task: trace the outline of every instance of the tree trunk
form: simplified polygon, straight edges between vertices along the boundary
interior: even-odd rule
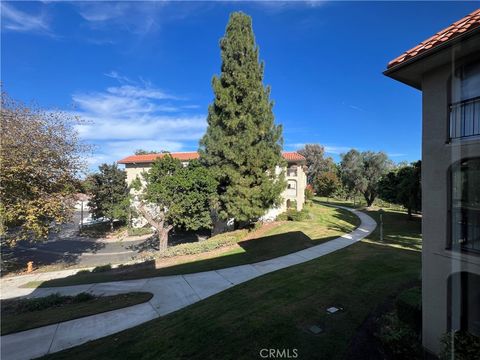
[[[161,252],[165,251],[168,247],[168,239],[169,231],[174,227],[170,225],[166,228],[162,228],[159,232],[158,230],[159,246],[159,251]]]
[[[159,245],[159,251],[165,251],[168,246],[168,236],[169,232],[173,227],[173,225],[169,225],[165,226],[165,215],[162,213],[159,220],[154,219],[153,217],[145,207],[144,203],[140,203],[138,210],[144,217],[150,225],[156,229],[158,235]]]
[[[368,193],[364,193],[364,197],[367,203],[367,207],[370,207],[373,203],[375,199],[374,195],[367,192]]]
[[[408,212],[408,217],[411,221],[412,217],[412,208],[410,207],[407,208]]]
[[[114,229],[113,219],[110,219],[110,229],[112,233]]]

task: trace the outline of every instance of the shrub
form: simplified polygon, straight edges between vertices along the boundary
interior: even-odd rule
[[[309,215],[308,211],[304,208],[303,210],[299,211],[298,211],[294,209],[287,209],[287,211],[277,216],[277,221],[303,221],[307,219]]]
[[[296,210],[297,208],[297,204],[296,200],[290,200],[292,201],[287,201],[287,205],[288,203],[287,209],[292,209]]]
[[[412,328],[402,321],[400,321],[396,313],[390,313],[382,317],[380,331],[376,335],[382,343],[385,352],[389,355],[387,358],[400,359],[422,359],[422,347],[417,333]]]
[[[91,294],[86,292],[82,292],[73,297],[72,300],[74,303],[83,302],[87,301],[92,300],[96,297],[95,296]]]
[[[305,189],[305,197],[306,201],[310,202],[313,198],[314,196],[314,192],[313,188],[309,183]]]
[[[28,299],[23,302],[21,307],[28,311],[35,311],[40,310],[58,305],[65,301],[65,297],[60,295],[59,293],[55,293],[47,296],[38,298]]]
[[[76,273],[78,275],[84,274],[88,274],[92,272],[89,270],[83,269],[85,270],[81,270]]]
[[[108,265],[103,265],[95,267],[92,271],[92,273],[106,272],[107,271],[111,270],[112,268],[111,264],[106,264]]]
[[[441,341],[443,345],[443,348],[440,354],[440,359],[449,359],[462,360],[479,359],[480,355],[480,338],[465,331],[459,331],[455,332],[451,332],[444,335]]]
[[[287,212],[284,212],[282,213],[278,215],[277,214],[276,221],[287,221],[288,219]]]
[[[170,247],[160,254],[156,254],[156,256],[161,257],[171,257],[185,255],[192,255],[210,251],[223,247],[236,244],[240,241],[244,239],[248,232],[246,229],[242,229],[217,235],[205,240],[199,242],[189,243],[185,243]]]
[[[399,320],[403,321],[406,324],[413,328],[416,332],[420,332],[422,325],[421,293],[421,287],[415,287],[406,290],[401,293],[398,297],[396,301],[396,308]]]
[[[154,233],[150,227],[143,227],[141,228],[129,228],[128,231],[128,236],[140,236]]]

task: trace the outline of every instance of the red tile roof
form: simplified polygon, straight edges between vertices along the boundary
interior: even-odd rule
[[[459,20],[413,48],[407,51],[398,57],[388,63],[387,68],[391,68],[417,56],[420,54],[425,53],[443,44],[480,26],[480,9],[478,9],[473,12],[460,20]]]
[[[155,154],[135,155],[127,157],[117,162],[121,164],[140,163],[152,163],[155,159],[163,157],[167,153],[159,153]],[[198,152],[177,152],[175,153],[169,153],[173,158],[178,159],[182,161],[188,161],[200,158]]]
[[[282,156],[283,156],[285,160],[290,161],[304,161],[306,160],[304,156],[303,156],[297,152],[282,152]]]
[[[163,157],[166,153],[162,153],[158,154],[154,154],[136,155],[129,156],[123,159],[118,161],[119,164],[146,163],[152,163],[155,159]],[[198,152],[178,152],[169,154],[174,158],[183,161],[188,161],[200,158]],[[283,152],[282,154],[284,158],[288,161],[304,161],[305,159],[303,156],[296,152]]]

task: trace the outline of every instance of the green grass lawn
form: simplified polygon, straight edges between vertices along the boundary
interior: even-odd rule
[[[195,259],[181,260],[177,263],[161,268],[155,268],[155,261],[147,262],[141,267],[132,266],[130,272],[128,266],[118,270],[94,273],[84,272],[64,278],[41,282],[29,282],[24,287],[53,287],[143,278],[150,277],[191,273],[212,270],[262,261],[284,255],[310,247],[332,239],[354,230],[360,223],[358,217],[346,210],[329,207],[314,203],[309,209],[308,219],[301,221],[289,221],[272,228],[254,239],[242,240],[248,233],[244,230],[240,232],[223,234],[198,243],[178,245],[167,250],[175,254],[194,254],[201,249],[214,249],[222,242],[232,245],[227,250],[216,253],[207,252],[198,254]]]
[[[104,296],[96,297],[92,295],[84,293],[74,296],[62,296],[55,294],[43,298],[27,299],[21,299],[3,300],[1,303],[1,336],[8,334],[31,329],[56,323],[113,310],[142,303],[151,300],[152,294],[144,292],[132,292],[130,293],[108,296]]]
[[[420,223],[418,219],[410,222],[404,212],[386,211],[384,227],[385,237],[383,242],[379,241],[378,232],[373,233],[368,239],[323,257],[260,277],[230,289],[164,317],[149,322],[132,329],[68,350],[47,356],[50,359],[257,359],[261,349],[269,348],[297,350],[299,359],[340,359],[344,357],[354,336],[366,318],[389,297],[396,294],[404,287],[419,280],[421,267],[420,238]],[[315,336],[307,330],[313,324],[320,326],[325,331]],[[334,314],[327,314],[326,309],[331,306],[343,307],[344,311]],[[377,212],[373,210],[368,213],[376,218]]]

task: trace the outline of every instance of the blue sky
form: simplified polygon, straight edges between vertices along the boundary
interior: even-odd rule
[[[137,148],[177,151],[195,150],[205,129],[207,108],[212,99],[211,78],[220,71],[219,39],[223,36],[229,13],[239,9],[251,15],[261,59],[265,61],[265,83],[271,86],[276,122],[283,124],[285,150],[294,150],[306,143],[321,143],[334,158],[353,147],[362,150],[386,151],[394,161],[411,161],[421,158],[421,93],[382,75],[389,61],[477,8],[477,2],[187,2],[90,2],[2,2],[1,68],[3,87],[13,97],[27,102],[34,101],[45,108],[58,108],[77,114],[89,122],[79,128],[81,137],[96,147],[90,162],[92,168],[102,162],[112,162],[130,154]]]

